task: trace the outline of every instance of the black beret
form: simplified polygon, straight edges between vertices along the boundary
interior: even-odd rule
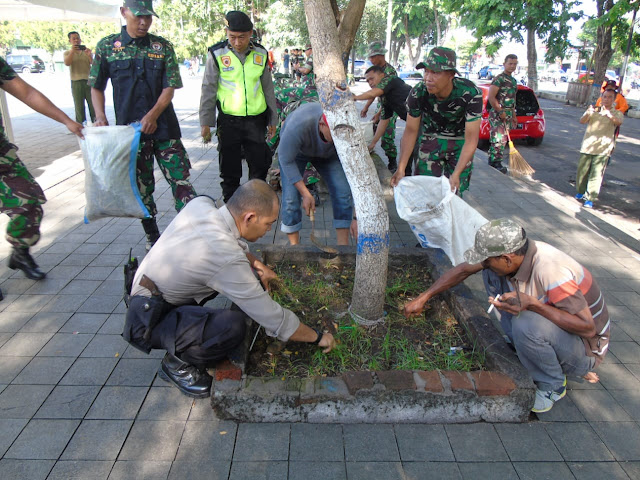
[[[229,31],[244,32],[248,32],[253,31],[253,24],[248,16],[244,12],[238,11],[229,11],[225,17],[225,24]]]

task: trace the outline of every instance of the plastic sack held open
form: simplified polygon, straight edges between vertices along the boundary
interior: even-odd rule
[[[142,201],[137,184],[136,173],[136,160],[140,140],[141,128],[139,122],[128,126],[113,126],[87,127],[82,130],[85,139],[78,139],[82,151],[85,170],[85,194],[86,200],[84,223],[104,217],[120,217],[149,218],[150,214]]]
[[[425,248],[441,248],[447,255],[454,266],[464,262],[464,252],[474,246],[475,236],[478,229],[489,221],[451,191],[449,180],[444,176],[439,177],[423,176],[412,176],[402,178],[394,190],[395,202],[398,214],[401,218],[409,223],[413,232],[419,241],[421,246]]]

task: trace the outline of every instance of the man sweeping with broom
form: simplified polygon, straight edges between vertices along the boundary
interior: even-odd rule
[[[510,54],[505,57],[504,65],[504,71],[495,77],[489,89],[488,102],[491,107],[489,111],[490,137],[490,147],[488,153],[488,162],[490,166],[505,174],[507,173],[507,169],[502,163],[505,149],[508,139],[508,129],[517,127],[517,118],[515,108],[517,88],[517,81],[512,75],[518,64],[517,55]]]

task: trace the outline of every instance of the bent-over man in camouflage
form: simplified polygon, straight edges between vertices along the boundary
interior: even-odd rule
[[[0,113],[0,211],[10,217],[7,227],[6,240],[14,247],[8,263],[9,268],[22,270],[29,279],[40,280],[47,275],[39,269],[29,252],[29,248],[37,243],[40,237],[40,225],[43,215],[42,205],[46,202],[45,194],[17,155],[18,148],[10,142],[5,132]],[[0,59],[0,88],[11,94],[36,111],[63,124],[73,133],[82,138],[82,125],[72,120],[40,92],[22,80],[2,57]],[[0,291],[0,300],[4,297]]]
[[[508,139],[508,130],[517,126],[516,105],[517,81],[512,75],[518,64],[517,56],[513,54],[505,56],[504,71],[496,77],[491,84],[488,95],[488,101],[490,132],[490,144],[488,160],[489,165],[503,173],[507,173],[506,167],[502,164],[505,149]]]
[[[405,169],[410,157],[421,127],[423,136],[419,152],[416,174],[440,177],[444,174],[449,179],[452,189],[456,188],[460,195],[469,188],[473,157],[478,142],[482,107],[482,96],[480,90],[469,80],[454,76],[458,73],[456,66],[456,55],[453,50],[442,47],[435,47],[429,53],[425,61],[420,63],[415,68],[425,68],[424,80],[413,88],[407,99],[408,112],[405,130],[401,143],[401,156],[397,171],[391,179],[391,185],[395,187],[404,176]]]
[[[108,122],[105,112],[105,88],[110,78],[114,92],[114,107],[117,125],[127,125],[137,121],[141,122],[142,132],[137,159],[137,181],[142,199],[152,218],[141,220],[147,239],[147,249],[151,248],[160,235],[155,218],[157,210],[153,197],[155,187],[153,159],[154,155],[163,174],[172,189],[176,210],[180,211],[189,200],[197,195],[189,180],[191,166],[186,149],[182,143],[179,123],[171,102],[176,88],[183,87],[172,43],[163,38],[149,33],[153,15],[157,16],[152,9],[152,0],[126,0],[120,10],[126,22],[120,33],[102,38],[97,45],[88,83],[92,88],[92,98],[96,114],[95,126],[107,126]]]

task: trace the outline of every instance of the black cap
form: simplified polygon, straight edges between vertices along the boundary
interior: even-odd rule
[[[253,24],[248,16],[244,12],[238,11],[229,11],[225,17],[225,25],[230,31],[241,32],[249,32],[253,31]]]

